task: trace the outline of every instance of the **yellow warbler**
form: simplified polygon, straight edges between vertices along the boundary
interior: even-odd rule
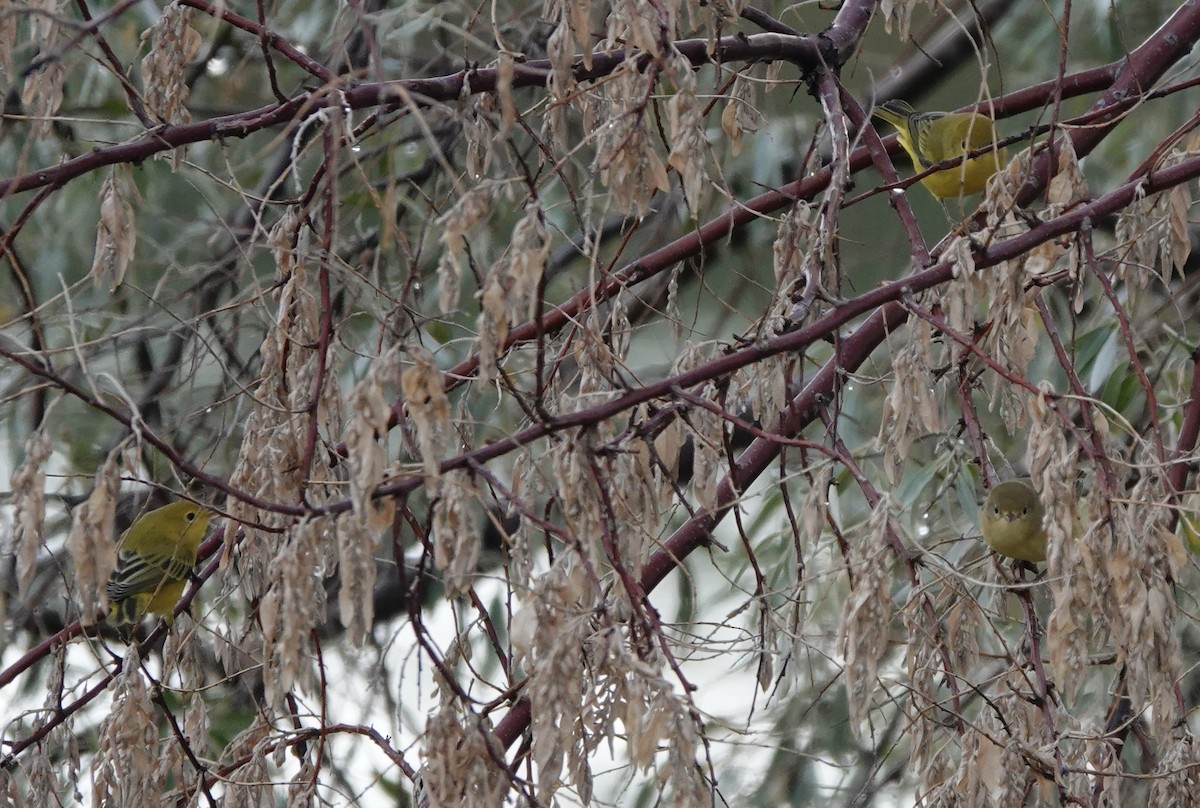
[[[923,171],[940,162],[955,159],[994,143],[997,139],[993,119],[979,113],[917,112],[905,102],[894,100],[877,107],[873,114],[894,127],[898,134],[898,141],[910,157],[917,171]],[[999,148],[963,161],[957,165],[933,172],[920,181],[938,199],[967,196],[983,190],[988,180],[1005,162],[1005,149]]]
[[[191,501],[179,501],[149,512],[138,518],[122,536],[118,547],[117,566],[107,585],[107,593],[110,603],[108,619],[119,626],[138,623],[147,613],[159,614],[171,624],[175,605],[182,595],[186,581],[196,563],[199,546],[213,512]]]
[[[984,539],[996,552],[1009,557],[1030,562],[1044,562],[1047,556],[1047,537],[1043,525],[1043,506],[1039,496],[1028,477],[1000,483],[991,490],[980,511],[980,525]]]

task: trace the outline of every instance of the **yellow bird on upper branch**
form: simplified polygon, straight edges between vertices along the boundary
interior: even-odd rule
[[[909,156],[919,173],[940,163],[963,158],[970,153],[996,143],[997,137],[994,121],[982,113],[916,112],[907,102],[892,100],[876,108],[873,114],[896,129],[899,143]],[[987,181],[1005,162],[1005,148],[997,147],[952,166],[936,171],[922,178],[921,183],[938,199],[962,197],[977,193],[985,188]]]

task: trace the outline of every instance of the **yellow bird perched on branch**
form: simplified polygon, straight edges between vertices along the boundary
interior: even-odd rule
[[[962,158],[967,154],[996,143],[997,137],[993,119],[980,113],[916,112],[907,102],[892,100],[875,109],[874,114],[897,130],[899,143],[909,156],[918,172],[924,171],[939,163]],[[1005,148],[995,148],[987,152],[925,176],[920,182],[938,199],[971,195],[983,190],[988,180],[1005,162]]]
[[[194,502],[179,501],[146,513],[137,519],[122,536],[118,548],[117,565],[107,585],[107,593],[110,603],[108,619],[118,626],[135,624],[149,613],[160,615],[170,624],[173,620],[174,608],[182,595],[186,582],[196,563],[199,546],[206,532],[212,512]]]
[[[991,490],[980,511],[980,525],[984,539],[991,548],[1002,555],[1029,562],[1044,562],[1047,557],[1047,535],[1043,526],[1044,509],[1040,498],[1028,477],[1000,483]]]

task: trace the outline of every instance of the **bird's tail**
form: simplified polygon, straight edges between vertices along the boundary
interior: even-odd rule
[[[914,108],[902,100],[893,99],[875,108],[872,114],[899,129],[907,128],[907,122],[915,113]]]

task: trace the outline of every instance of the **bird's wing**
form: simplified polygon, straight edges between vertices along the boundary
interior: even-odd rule
[[[107,585],[107,593],[109,600],[119,600],[136,594],[156,591],[163,583],[185,580],[194,566],[176,555],[174,547],[169,552],[139,551],[128,549],[118,550],[117,567]]]
[[[945,113],[937,112],[927,112],[913,115],[908,121],[909,133],[910,138],[916,147],[921,169],[926,169],[940,161],[932,157],[945,148],[935,141],[936,134],[934,128],[934,123],[939,119],[945,117]]]

